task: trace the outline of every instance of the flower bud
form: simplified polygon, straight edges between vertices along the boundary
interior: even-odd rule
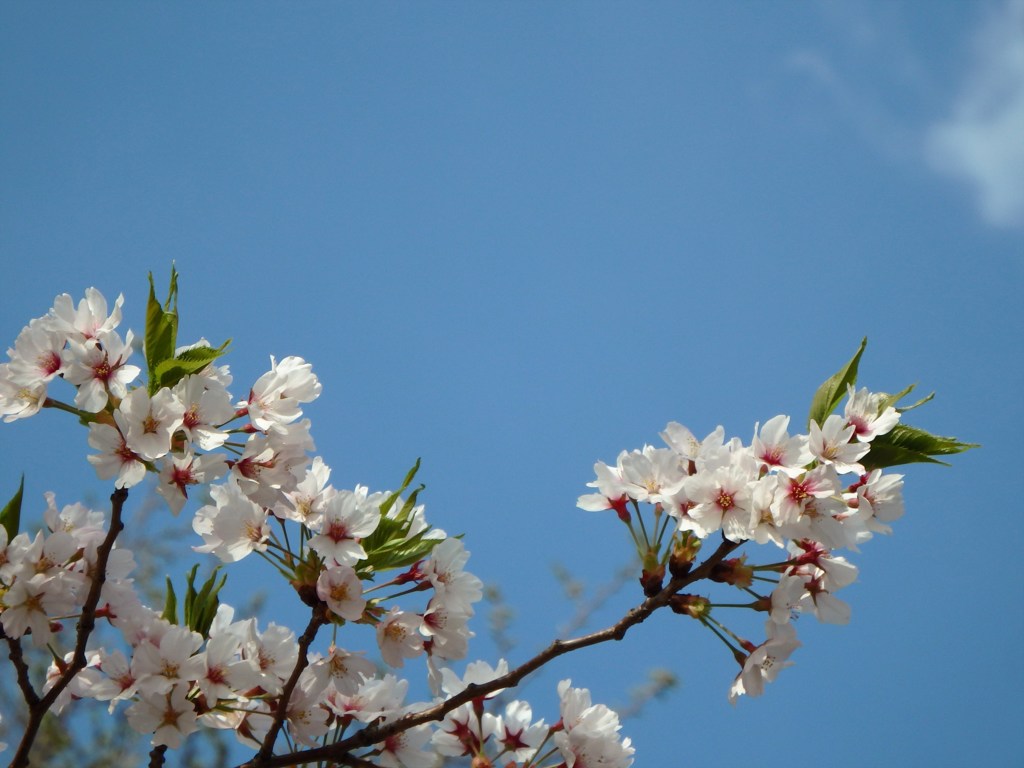
[[[681,578],[689,572],[701,547],[701,540],[691,531],[684,531],[675,542],[669,561],[669,571],[674,578]]]
[[[745,564],[746,555],[722,561],[713,568],[709,576],[711,580],[721,583],[726,583],[741,588],[747,588],[752,585],[753,577],[753,568]]]
[[[660,564],[652,569],[644,569],[639,580],[646,597],[651,597],[659,593],[662,590],[665,573],[665,566]]]
[[[687,594],[677,594],[670,597],[669,606],[673,612],[680,614],[687,615],[693,618],[698,619],[710,614],[711,607],[709,599],[702,596]]]

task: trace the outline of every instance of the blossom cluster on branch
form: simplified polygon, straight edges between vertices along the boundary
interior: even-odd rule
[[[173,271],[168,299],[158,302],[150,279],[143,366],[133,364],[134,333],[119,334],[123,297],[111,308],[100,292],[91,288],[77,305],[66,293],[21,331],[0,370],[0,413],[6,421],[28,418],[46,408],[73,413],[88,429],[89,463],[114,486],[110,516],[75,503],[61,508],[49,493],[41,532],[21,531],[21,490],[0,514],[0,623],[29,716],[11,765],[26,766],[42,716],[92,699],[123,710],[129,727],[152,738],[154,765],[199,728],[228,729],[255,751],[251,767],[310,764],[430,767],[446,757],[471,759],[473,766],[629,766],[634,750],[615,713],[566,680],[558,684],[558,718],[549,725],[522,699],[498,705],[490,699],[564,653],[620,637],[660,607],[694,617],[719,636],[742,666],[729,693],[759,695],[798,645],[789,617],[807,610],[823,621],[845,622],[850,610],[834,594],[853,580],[857,569],[832,551],[855,548],[902,515],[901,476],[881,472],[887,466],[958,452],[969,445],[901,425],[900,397],[854,389],[859,354],[818,390],[807,435],[788,435],[789,417],[777,416],[757,429],[749,447],[717,430],[702,441],[674,422],[662,434],[668,446],[621,453],[614,467],[598,462],[595,490],[578,501],[586,510],[613,510],[628,527],[642,562],[644,601],[609,629],[553,645],[517,667],[473,661],[460,676],[448,665],[467,656],[475,604],[482,598],[482,582],[465,569],[469,555],[462,542],[426,521],[414,465],[397,490],[335,489],[301,408],[318,397],[322,387],[310,364],[297,356],[274,361],[237,402],[230,394],[231,371],[218,363],[229,343],[177,346],[177,275]],[[134,555],[116,544],[127,496],[148,474],[175,516],[200,486],[210,490],[191,521],[199,540],[194,549],[221,562],[197,589],[194,568],[181,598],[170,582],[163,610],[145,605],[133,582]],[[289,584],[310,615],[302,633],[273,622],[264,627],[220,602],[221,569],[254,555]],[[764,642],[754,646],[711,615],[718,602],[682,590],[700,579],[729,584],[751,596],[744,607],[769,614]],[[432,700],[408,702],[409,681],[397,672],[417,657],[424,660]],[[759,566],[728,555],[748,541],[782,547],[783,560]],[[33,681],[25,653],[44,647],[53,658],[44,681]],[[350,623],[374,628],[375,649],[348,648]],[[120,640],[116,646],[92,643],[96,622],[106,622]],[[701,543],[720,532],[722,540],[713,554],[697,563]],[[50,389],[59,382],[72,386],[73,396],[62,401]],[[770,593],[755,591],[754,582],[772,582]],[[849,399],[842,414],[832,413],[846,393]]]

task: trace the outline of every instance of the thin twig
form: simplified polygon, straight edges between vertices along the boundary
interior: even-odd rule
[[[717,550],[698,567],[685,576],[673,579],[659,592],[628,612],[622,619],[605,629],[569,640],[555,640],[544,650],[509,673],[482,684],[471,684],[463,691],[432,707],[405,715],[391,722],[370,726],[334,744],[300,751],[285,755],[271,756],[242,764],[237,768],[283,768],[317,761],[340,762],[353,766],[351,751],[378,744],[395,735],[420,725],[443,719],[448,713],[469,702],[506,688],[515,687],[527,675],[558,657],[583,648],[614,640],[621,640],[630,628],[643,622],[655,611],[668,605],[671,597],[687,586],[708,576],[713,568],[740,545],[725,539]]]
[[[125,488],[116,489],[111,498],[111,519],[109,532],[97,550],[95,569],[88,594],[84,603],[78,624],[76,642],[71,662],[48,691],[29,706],[29,716],[25,731],[11,764],[11,768],[27,768],[29,764],[28,754],[33,744],[45,715],[74,678],[87,664],[86,645],[95,627],[95,614],[106,578],[107,563],[117,537],[123,528],[121,513],[128,494]]]
[[[0,627],[0,636],[6,640],[10,648],[9,657],[16,671],[18,683],[26,703],[29,707],[36,706],[39,701],[39,697],[31,683],[28,665],[24,658],[23,651],[20,638],[12,638],[6,635],[2,627]]]
[[[298,644],[298,658],[290,676],[283,687],[282,692],[276,703],[276,709],[272,723],[256,756],[252,762],[253,767],[269,765],[268,759],[272,757],[274,745],[286,719],[289,699],[297,684],[302,672],[308,665],[308,651],[320,627],[324,625],[327,621],[324,615],[325,606],[319,604],[314,606],[311,619],[306,629],[299,639]]]

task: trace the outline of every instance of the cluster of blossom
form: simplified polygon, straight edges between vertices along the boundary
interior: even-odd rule
[[[531,705],[521,700],[510,701],[501,716],[484,711],[484,697],[478,698],[449,712],[431,740],[437,754],[452,757],[469,756],[478,758],[477,765],[514,765],[534,766],[554,755],[559,755],[567,766],[606,766],[610,768],[624,768],[632,764],[633,747],[629,738],[621,738],[619,716],[603,704],[592,704],[589,690],[572,687],[570,679],[559,682],[560,719],[549,727],[543,720],[533,721]],[[481,662],[470,664],[461,679],[446,669],[442,675],[441,688],[448,697],[461,693],[469,684],[483,684],[507,673],[507,666],[503,660],[495,670]],[[497,751],[481,760],[489,741]],[[550,740],[554,744],[545,749]]]
[[[0,371],[0,412],[6,421],[32,416],[45,407],[73,412],[89,425],[90,462],[101,479],[112,479],[117,489],[133,488],[150,473],[158,477],[156,489],[176,515],[184,508],[193,487],[212,483],[208,502],[196,511],[191,525],[203,542],[193,549],[232,564],[255,552],[283,572],[320,625],[368,624],[375,628],[379,656],[388,667],[401,668],[405,660],[425,655],[434,702],[405,704],[409,681],[379,672],[370,659],[332,644],[326,654],[304,652],[293,631],[273,623],[260,632],[255,619],[235,620],[232,608],[220,604],[212,623],[201,632],[141,603],[130,576],[135,563],[129,550],[116,547],[111,553],[96,615],[120,633],[122,648],[89,648],[87,665],[60,694],[57,710],[80,698],[125,705],[129,725],[171,749],[200,727],[232,729],[244,743],[260,748],[281,708],[290,743],[312,747],[329,742],[354,724],[380,725],[444,701],[486,672],[493,678],[508,669],[472,665],[464,682],[441,663],[466,657],[474,603],[482,599],[481,581],[463,569],[469,556],[460,540],[430,527],[413,496],[334,488],[328,482],[331,469],[317,456],[301,406],[317,398],[322,388],[310,365],[298,357],[283,358],[253,384],[246,399],[232,403],[228,368],[210,363],[161,387],[136,383],[143,369],[130,363],[134,335],[118,336],[123,299],[119,296],[111,312],[101,292],[91,288],[77,307],[68,295],[59,296],[48,314],[31,322],[19,335]],[[633,748],[618,736],[618,717],[566,682],[559,689],[563,715],[555,726],[533,721],[529,704],[514,701],[501,716],[484,714],[481,701],[450,711],[442,723],[402,729],[367,752],[380,766],[432,767],[440,754],[483,755],[486,748],[533,767],[549,757],[564,764],[630,765]],[[76,504],[58,511],[51,493],[44,518],[49,530],[33,537],[0,529],[0,622],[8,640],[28,639],[55,652],[45,691],[67,670],[71,657],[54,651],[64,621],[78,618],[95,574],[97,549],[107,536],[103,515]],[[53,398],[48,388],[59,379],[76,387],[72,405]],[[395,600],[421,592],[429,593],[419,609],[401,608]],[[174,350],[175,360],[211,347],[204,341]],[[390,581],[366,587],[385,570],[402,571]],[[302,672],[286,697],[285,686],[296,669]],[[554,751],[540,754],[549,737]]]
[[[811,419],[809,434],[789,435],[789,417],[781,414],[756,427],[750,446],[735,438],[727,441],[721,425],[702,441],[678,422],[669,423],[661,435],[667,446],[621,452],[614,467],[599,461],[595,466],[597,479],[589,484],[599,492],[581,496],[577,506],[590,511],[613,510],[633,530],[631,509],[639,515],[641,503],[653,506],[659,532],[637,543],[642,559],[662,565],[676,557],[689,564],[700,542],[719,530],[724,540],[738,546],[745,542],[772,543],[788,552],[784,562],[763,566],[747,565],[746,555],[720,563],[710,578],[744,589],[759,598],[748,607],[769,612],[765,642],[756,647],[713,622],[735,640],[738,647],[717,631],[743,665],[729,692],[731,701],[741,694],[761,695],[765,682],[773,680],[799,642],[789,619],[803,610],[826,622],[846,623],[851,615],[847,604],[835,597],[835,592],[856,580],[857,568],[832,551],[842,548],[854,550],[875,533],[890,533],[890,523],[903,514],[902,476],[866,470],[862,463],[873,439],[894,429],[900,415],[881,395],[850,387],[843,415],[831,413],[821,425]],[[712,602],[691,596],[676,601],[674,608],[709,623]],[[779,573],[778,583],[769,596],[759,596],[751,589],[755,570]],[[667,529],[671,543],[662,550],[661,539]]]

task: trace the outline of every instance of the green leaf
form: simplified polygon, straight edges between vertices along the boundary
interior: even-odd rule
[[[867,343],[866,336],[862,341],[856,353],[847,364],[819,387],[812,400],[808,423],[813,420],[820,425],[824,423],[825,419],[831,414],[847,392],[847,386],[855,384],[859,362]]]
[[[199,567],[196,563],[186,576],[186,591],[183,603],[183,624],[207,638],[211,624],[215,617],[220,604],[218,594],[226,583],[227,575],[223,574],[218,581],[220,566],[216,566],[197,592],[195,582]],[[173,589],[168,578],[168,601],[172,601]],[[173,609],[176,615],[177,606],[175,602]],[[165,618],[168,609],[165,607]]]
[[[184,603],[184,624],[191,627],[192,615],[192,609],[197,595],[194,585],[194,580],[198,572],[199,564],[197,563],[191,569],[186,578],[187,588]]]
[[[895,406],[896,403],[911,392],[916,386],[916,384],[912,384],[895,394],[878,393],[880,397],[878,412],[880,414],[886,409],[891,406]],[[928,402],[934,398],[935,393],[933,392],[909,406],[904,406],[896,407],[897,412],[902,413],[912,410]]]
[[[364,568],[367,574],[400,568],[406,568],[421,560],[425,559],[442,539],[426,538],[428,531],[424,530],[408,538],[392,539],[373,551],[367,550],[367,557],[361,564],[361,572]]]
[[[177,598],[170,577],[166,577],[167,594],[165,600],[165,605],[162,618],[175,625],[178,623],[177,618]]]
[[[226,583],[227,575],[223,574],[218,582],[217,577],[220,566],[216,566],[194,600],[191,613],[192,621],[189,625],[191,629],[200,633],[204,638],[208,637],[210,627],[215,617],[220,603],[218,593]]]
[[[402,484],[398,490],[389,495],[387,499],[381,504],[381,514],[386,515],[397,500],[408,487],[414,478],[420,467],[421,459],[417,458],[416,462],[408,472],[404,479]]]
[[[24,483],[24,474],[22,474],[21,480],[17,491],[0,512],[0,523],[7,532],[8,542],[18,534],[20,527],[20,518],[23,495]]]
[[[224,354],[231,340],[229,339],[217,348],[208,346],[194,347],[183,351],[176,356],[159,363],[151,374],[151,379],[157,382],[157,389],[164,387],[172,387],[185,377],[200,372],[213,361]]]
[[[911,463],[932,463],[949,465],[933,457],[957,454],[978,446],[978,444],[965,443],[954,438],[934,435],[922,429],[899,423],[890,432],[876,437],[871,443],[871,449],[862,461],[866,469],[876,469]]]
[[[172,264],[169,291],[167,301],[162,306],[156,298],[152,273],[149,274],[150,292],[147,304],[146,325],[144,340],[144,352],[147,362],[149,377],[148,389],[150,395],[154,394],[160,387],[157,371],[159,365],[165,361],[174,357],[178,325],[177,302],[177,270]]]
[[[358,572],[366,578],[379,571],[408,567],[428,556],[439,540],[426,537],[432,530],[428,527],[414,535],[410,535],[414,519],[412,512],[417,503],[418,495],[426,487],[422,483],[412,490],[403,501],[401,509],[394,511],[395,504],[409,488],[421,466],[419,458],[406,475],[399,489],[388,496],[380,506],[382,517],[377,527],[371,535],[360,541],[367,555]]]

